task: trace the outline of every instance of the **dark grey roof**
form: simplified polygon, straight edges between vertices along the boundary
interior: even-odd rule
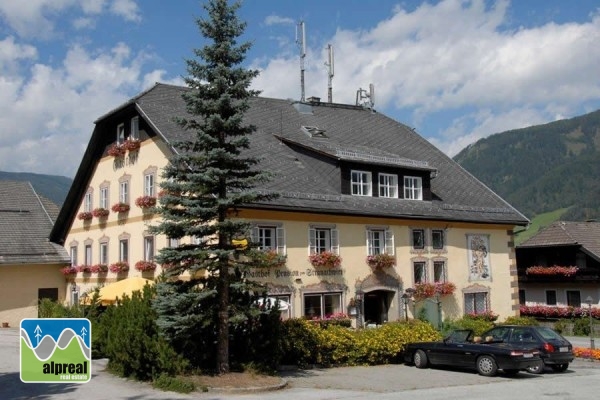
[[[38,196],[29,182],[0,181],[0,265],[15,264],[58,264],[62,265],[69,262],[69,256],[64,247],[47,240],[59,211],[58,207],[47,199]]]
[[[579,222],[557,221],[548,226],[543,228],[533,236],[517,247],[520,248],[545,247],[554,246],[581,246],[583,250],[587,252],[596,259],[600,259],[600,222]]]
[[[262,190],[280,192],[280,197],[271,202],[251,206],[353,215],[358,215],[516,225],[527,225],[528,219],[412,129],[378,112],[355,106],[325,103],[302,104],[289,100],[258,97],[251,100],[251,106],[246,115],[246,121],[256,126],[258,131],[251,136],[250,154],[262,159],[260,168],[273,172],[274,178]],[[80,203],[95,163],[99,159],[106,144],[102,142],[102,124],[116,114],[133,106],[152,128],[168,143],[190,138],[191,133],[184,130],[174,121],[176,117],[186,116],[186,107],[181,95],[187,88],[157,83],[153,88],[142,93],[99,119],[67,199],[53,235],[63,240],[74,217],[74,211]],[[342,195],[339,161],[377,165],[429,172],[434,178],[431,185],[434,201],[421,201]]]

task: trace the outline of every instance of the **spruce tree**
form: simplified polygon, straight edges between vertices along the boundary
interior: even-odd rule
[[[229,372],[229,322],[244,319],[244,311],[230,303],[230,290],[243,291],[243,263],[239,262],[241,253],[248,251],[234,245],[233,239],[246,236],[248,224],[235,218],[235,212],[240,206],[269,198],[253,189],[268,179],[268,174],[257,169],[258,159],[244,155],[244,150],[249,147],[249,137],[257,128],[244,122],[243,116],[249,107],[249,99],[260,93],[249,88],[258,71],[243,68],[241,64],[251,46],[250,42],[238,43],[238,39],[244,32],[246,24],[238,19],[236,13],[241,4],[237,2],[230,5],[227,0],[210,0],[203,6],[208,16],[196,20],[200,31],[209,44],[194,50],[195,58],[186,60],[188,76],[184,78],[188,88],[183,95],[187,109],[187,115],[182,115],[177,122],[189,134],[188,139],[173,144],[175,152],[163,172],[161,187],[163,192],[157,212],[161,214],[161,222],[150,229],[154,233],[161,233],[172,239],[195,238],[192,242],[162,249],[156,259],[166,268],[167,281],[157,284],[158,295],[154,305],[159,315],[158,324],[179,350],[186,352],[190,359],[201,358],[199,352],[210,351],[205,347],[212,345],[210,338],[199,338],[198,333],[210,331],[212,322],[216,321],[216,370],[219,374]],[[173,279],[189,272],[190,281]],[[210,308],[216,304],[217,311]]]

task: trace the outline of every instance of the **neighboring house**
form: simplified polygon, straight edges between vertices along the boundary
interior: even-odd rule
[[[38,301],[43,298],[64,301],[67,285],[59,270],[70,263],[69,257],[63,246],[50,242],[48,238],[59,211],[58,207],[50,201],[38,195],[29,182],[0,181],[0,321],[12,327],[18,327],[22,318],[36,318]]]
[[[517,263],[519,279],[520,303],[526,305],[570,306],[576,307],[586,306],[586,299],[591,296],[594,304],[598,304],[600,299],[600,222],[572,222],[558,221],[544,228],[516,248]]]
[[[245,120],[257,127],[248,153],[261,159],[260,168],[273,172],[273,179],[259,190],[280,193],[277,199],[240,208],[238,217],[253,223],[252,237],[263,250],[287,256],[285,264],[251,271],[248,276],[266,284],[270,295],[291,303],[286,316],[316,318],[353,311],[356,304],[364,313],[357,320],[376,324],[404,318],[404,310],[413,315],[426,305],[428,318],[459,317],[465,313],[492,311],[504,316],[518,314],[518,291],[513,241],[513,227],[526,225],[529,220],[412,129],[366,107],[322,102],[312,97],[306,102],[266,98],[253,98]],[[81,271],[73,277],[73,288],[85,291],[128,275],[156,276],[162,269],[139,271],[133,267],[153,268],[152,259],[161,248],[195,240],[187,237],[179,241],[149,234],[146,227],[158,221],[149,208],[138,207],[153,203],[160,194],[161,172],[173,150],[170,144],[194,133],[184,131],[173,121],[187,112],[181,95],[187,88],[158,84],[98,119],[93,133],[51,238],[63,242]],[[441,298],[440,311],[435,298],[405,305],[401,299],[406,290],[423,283],[454,282],[456,291]],[[367,255],[390,254],[396,265],[372,269],[367,263]],[[314,260],[329,253],[342,259],[340,266],[326,267],[327,260]],[[108,265],[116,270],[127,262],[130,271],[94,273]],[[127,204],[128,211],[119,210],[119,203]]]

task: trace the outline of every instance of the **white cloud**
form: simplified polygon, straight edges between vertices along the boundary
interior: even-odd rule
[[[124,18],[125,20],[130,21],[137,22],[141,21],[141,17],[139,8],[134,0],[114,0],[110,7],[110,11],[115,14]]]
[[[292,19],[287,17],[283,17],[275,15],[270,15],[265,18],[264,22],[266,26],[281,24],[286,24],[286,25],[290,24],[294,24],[296,22]]]

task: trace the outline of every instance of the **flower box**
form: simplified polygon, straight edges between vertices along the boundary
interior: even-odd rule
[[[111,212],[107,209],[103,208],[97,208],[92,211],[92,215],[97,218],[106,218],[110,213]]]
[[[135,201],[136,206],[140,207],[141,208],[150,208],[155,206],[156,204],[156,197],[150,196],[140,196],[142,197],[138,197]]]
[[[342,260],[340,256],[334,253],[327,251],[319,253],[311,254],[309,257],[309,261],[314,267],[319,268],[319,267],[324,268],[335,268],[340,267]]]
[[[128,212],[130,209],[130,205],[126,203],[115,203],[111,208],[113,212],[120,213]]]
[[[90,266],[90,270],[93,273],[101,274],[99,273],[106,273],[108,270],[108,266],[105,264],[98,264]]]
[[[287,255],[282,254],[278,254],[276,250],[264,250],[254,249],[249,251],[248,256],[253,263],[258,267],[273,268],[280,268],[285,266],[287,261]]]
[[[79,220],[88,221],[92,219],[93,217],[93,216],[92,212],[80,212],[77,217]]]
[[[88,274],[91,273],[91,267],[88,265],[81,265],[76,267],[77,268],[77,272]]]
[[[437,282],[435,283],[422,283],[416,284],[414,290],[413,295],[416,301],[422,300],[433,297],[437,295],[441,296],[441,297],[453,294],[456,288],[455,284],[451,282]]]
[[[63,275],[68,276],[74,275],[78,273],[77,267],[73,266],[68,266],[60,269],[60,271]]]
[[[115,143],[109,147],[107,151],[108,155],[115,157],[122,157],[126,154],[126,149],[123,144]]]
[[[369,266],[374,270],[387,268],[392,267],[396,265],[396,260],[394,256],[386,253],[380,253],[382,254],[371,255],[367,256],[366,261]]]
[[[539,266],[533,266],[526,269],[526,275],[559,276],[570,277],[576,275],[579,267],[573,266],[566,267],[560,266],[553,266],[549,267]]]
[[[122,146],[127,150],[131,152],[131,151],[135,151],[139,149],[141,144],[140,140],[138,139],[132,139],[130,138],[126,140],[125,141]]]
[[[144,260],[136,262],[135,267],[136,270],[144,272],[145,271],[151,271],[155,270],[157,266],[154,262],[150,261],[142,261]]]
[[[114,273],[125,272],[129,270],[129,264],[126,262],[117,262],[115,263],[114,263],[109,266],[109,270]]]

